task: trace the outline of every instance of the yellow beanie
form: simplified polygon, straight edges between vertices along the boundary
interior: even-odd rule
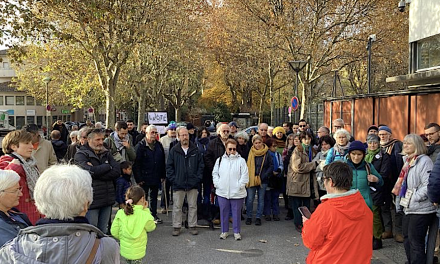
[[[274,135],[275,135],[279,132],[282,132],[284,134],[286,133],[283,127],[277,126],[279,127],[274,128],[273,132],[271,133]]]

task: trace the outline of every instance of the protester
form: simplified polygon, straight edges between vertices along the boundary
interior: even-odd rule
[[[230,134],[232,137],[236,137],[235,136],[238,131],[238,127],[239,128],[236,122],[235,121],[231,121],[228,125],[230,128]]]
[[[136,146],[135,142],[136,143],[137,143],[136,140],[137,136],[140,134],[137,130],[133,120],[130,119],[126,121],[128,130],[128,135],[129,133],[131,137],[130,138],[131,142],[130,142],[132,146]]]
[[[225,154],[216,160],[212,174],[214,186],[215,187],[220,209],[221,227],[222,231],[220,235],[220,239],[226,239],[228,236],[230,211],[232,211],[232,220],[234,236],[235,240],[241,240],[241,209],[246,195],[246,189],[245,187],[249,180],[248,169],[245,160],[236,152],[237,142],[232,139],[228,139],[226,143],[226,149]]]
[[[273,137],[271,137],[275,140],[276,150],[279,154],[282,154],[286,146],[286,139],[285,130],[281,127],[276,127],[273,131]]]
[[[209,217],[210,203],[211,190],[212,180],[212,170],[211,173],[205,169],[204,171],[202,183],[199,187],[198,202],[200,204],[202,204],[202,210],[203,218],[209,220],[210,216]],[[206,127],[200,127],[195,143],[199,151],[203,157],[206,153],[210,140],[210,133]]]
[[[104,146],[104,133],[102,129],[89,129],[87,136],[87,143],[81,147],[76,153],[74,159],[75,162],[78,166],[87,171],[92,175],[93,198],[86,215],[89,223],[99,228],[103,233],[107,233],[108,224],[111,214],[112,206],[115,202],[115,189],[114,182],[120,175],[120,164],[116,161],[108,150]]]
[[[17,236],[18,232],[22,229],[32,225],[28,218],[26,214],[22,213],[16,208],[19,204],[19,198],[23,195],[22,188],[19,183],[20,177],[17,173],[11,170],[0,170],[0,247]]]
[[[428,144],[428,151],[427,155],[430,156],[431,159],[434,163],[440,151],[440,126],[436,123],[429,123],[425,128],[424,133],[429,143]]]
[[[39,212],[37,212],[34,202],[34,188],[40,173],[36,165],[36,161],[32,154],[33,150],[32,140],[33,138],[32,134],[22,130],[17,130],[8,133],[2,141],[2,149],[6,155],[0,156],[0,169],[5,170],[11,170],[16,172],[20,177],[19,184],[22,188],[22,196],[19,197],[19,203],[17,209],[26,214],[33,225],[41,216]]]
[[[53,124],[52,129],[54,131],[59,131],[60,135],[60,140],[67,144],[67,140],[68,138],[69,132],[66,126],[63,122],[62,120],[58,120]]]
[[[247,144],[247,143],[249,139],[249,135],[244,131],[241,131],[236,133],[235,138],[236,139],[238,143],[237,147],[237,151],[240,155],[243,158],[247,161],[248,156],[250,149]]]
[[[344,129],[337,129],[333,136],[336,141],[336,144],[329,151],[326,158],[326,162],[325,165],[327,165],[335,161],[343,161],[345,157],[348,153],[349,145],[350,147],[350,142],[349,142],[351,137],[349,133]]]
[[[157,223],[162,223],[162,220],[157,215],[157,207],[158,193],[159,189],[166,178],[166,174],[165,151],[163,146],[156,138],[158,132],[155,125],[149,125],[146,130],[146,137],[136,147],[136,159],[133,166],[133,170],[136,183],[140,185],[144,189],[145,193],[150,199],[150,207],[152,215]]]
[[[196,229],[197,221],[197,189],[203,177],[203,171],[204,165],[202,156],[195,145],[189,139],[189,135],[188,130],[184,127],[179,127],[177,130],[177,135],[180,140],[175,147],[172,148],[169,155],[166,166],[166,174],[172,185],[173,191],[173,230],[172,235],[176,236],[180,235],[182,220],[182,207],[185,197],[186,197],[188,204],[188,223],[191,235],[198,235],[198,230]]]
[[[379,131],[378,135],[380,139],[380,143],[381,147],[386,153],[390,155],[391,183],[388,188],[388,189],[384,189],[384,204],[381,209],[383,220],[384,230],[392,230],[393,224],[393,220],[391,208],[393,205],[392,201],[394,199],[390,193],[392,188],[394,184],[397,180],[400,173],[403,165],[402,153],[402,142],[392,137],[392,130],[387,126],[379,126]],[[402,210],[398,210],[395,214],[394,221],[394,236],[396,242],[403,243],[404,238],[402,234],[402,222],[403,214]],[[382,236],[383,239],[392,238],[393,234],[392,232],[384,232]],[[390,195],[385,195],[388,193]],[[387,188],[387,186],[383,187]]]
[[[143,263],[143,259],[145,258],[148,239],[147,233],[155,230],[156,226],[154,219],[148,208],[148,204],[144,190],[138,186],[133,186],[128,189],[126,195],[126,200],[124,209],[121,209],[117,212],[111,228],[111,235],[120,241],[120,253],[122,257],[124,257],[128,264],[135,263]]]
[[[323,175],[324,177],[323,169],[325,165],[326,158],[329,151],[334,145],[335,144],[335,140],[329,135],[319,136],[318,147],[318,152],[313,160],[314,161],[318,163],[317,167],[316,168],[316,176],[318,184],[318,189],[319,197],[321,197],[326,194],[326,188],[325,190]]]
[[[283,188],[282,186],[283,198],[285,203],[285,207],[288,211],[285,220],[292,220],[294,215],[293,216],[293,211],[289,203],[289,199],[287,193],[287,176],[288,174],[291,157],[294,150],[297,146],[301,144],[300,140],[299,139],[299,135],[295,133],[293,133],[287,137],[286,149],[283,152],[283,162],[284,170],[283,168],[284,175]]]
[[[279,205],[279,196],[282,190],[283,180],[284,176],[283,169],[283,162],[281,154],[277,150],[276,146],[277,142],[273,138],[267,140],[268,152],[272,158],[273,164],[273,170],[268,180],[268,184],[265,193],[264,209],[263,211],[266,221],[271,221],[273,216],[273,221],[280,221],[279,214],[280,214]]]
[[[425,237],[428,231],[428,227],[432,225],[434,221],[438,221],[436,214],[436,207],[428,200],[428,181],[433,165],[431,159],[426,155],[427,150],[420,136],[413,134],[409,134],[404,137],[403,143],[404,165],[397,181],[392,191],[396,196],[396,205],[401,205],[405,214],[403,218],[402,225],[404,240],[404,245],[407,259],[410,264],[426,263],[427,259],[427,253],[425,250]],[[396,210],[400,210],[401,206],[397,206]]]
[[[87,135],[89,128],[87,127],[82,127],[78,132],[77,137],[77,141],[68,146],[68,148],[65,156],[64,159],[66,162],[71,163],[74,161],[74,157],[79,148],[86,143],[87,143]]]
[[[288,135],[292,134],[293,130],[292,132],[293,123],[289,122],[284,122],[282,125],[282,126],[285,131],[285,133],[288,137]]]
[[[196,131],[196,127],[191,123],[187,123],[186,127],[188,131],[189,135],[189,140],[194,143],[195,143],[195,140],[197,136]]]
[[[177,141],[176,131],[177,127],[175,122],[172,121],[166,128],[166,135],[160,138],[159,140],[163,147],[165,155],[165,162],[166,164],[169,154],[170,150]],[[161,213],[167,213],[167,208],[169,208],[170,200],[172,193],[171,191],[170,193],[171,185],[169,179],[166,179],[162,184],[161,202],[160,207],[161,205]],[[148,127],[148,124],[145,129],[145,131]],[[143,133],[146,135],[146,132]]]
[[[31,133],[32,137],[33,152],[32,155],[36,162],[36,166],[41,174],[46,168],[57,163],[57,158],[51,142],[48,140],[43,139],[40,135],[37,124],[29,124],[25,126],[21,129]]]
[[[378,173],[382,176],[384,183],[382,187],[374,190],[370,188],[370,192],[373,202],[372,211],[373,209],[373,250],[382,248],[382,236],[384,229],[382,222],[382,216],[381,207],[384,203],[384,196],[389,194],[384,192],[384,190],[389,190],[391,182],[390,181],[390,158],[388,154],[383,151],[380,147],[380,140],[378,136],[374,133],[368,135],[366,140],[368,148],[367,147],[367,152],[365,157],[365,161],[372,164]],[[392,230],[385,230],[385,232],[392,232]]]
[[[35,226],[22,229],[17,237],[0,249],[0,263],[87,263],[87,259],[91,257],[92,263],[112,264],[120,263],[119,246],[115,240],[105,236],[105,234],[95,227],[89,224],[85,216],[89,205],[93,201],[92,178],[88,172],[72,165],[56,165],[47,169],[39,178],[35,186],[35,202],[38,209],[45,217],[37,222]]]
[[[132,164],[128,161],[125,161],[120,164],[121,171],[121,175],[116,181],[116,201],[119,205],[119,208],[123,208],[125,205],[125,195],[127,190],[131,185]]]
[[[352,170],[347,164],[340,162],[334,162],[324,168],[324,184],[328,194],[321,198],[321,203],[314,212],[309,219],[302,217],[304,224],[302,231],[302,237],[304,245],[311,249],[306,260],[307,264],[325,264],[329,263],[348,264],[367,264],[371,263],[372,253],[371,239],[372,235],[373,215],[365,203],[362,196],[358,190],[350,190],[352,185],[353,177]]]
[[[120,163],[126,161],[134,162],[136,158],[136,153],[133,145],[132,144],[133,138],[128,132],[128,124],[124,121],[118,121],[115,125],[115,131],[110,134],[109,137],[104,140],[104,142],[115,160]]]
[[[57,130],[53,130],[51,133],[51,140],[52,146],[55,152],[57,159],[58,162],[61,162],[65,155],[67,151],[68,146],[67,145],[64,141],[60,140],[61,136],[60,132]]]
[[[318,195],[318,186],[315,173],[314,172],[317,166],[317,162],[313,161],[316,152],[311,145],[312,136],[310,132],[306,131],[302,131],[299,136],[301,144],[294,149],[289,166],[289,170],[287,176],[287,194],[289,197],[289,205],[293,211],[295,228],[297,231],[301,233],[302,225],[301,213],[298,210],[299,207],[304,206],[310,209],[310,199],[319,199]]]
[[[263,138],[259,135],[254,135],[252,138],[252,146],[249,153],[247,163],[249,174],[249,182],[246,187],[247,187],[246,214],[247,214],[246,225],[252,225],[253,209],[253,205],[256,193],[258,193],[257,211],[256,214],[255,225],[260,226],[261,224],[261,218],[263,214],[264,204],[264,197],[270,175],[272,174],[273,168],[273,161],[268,151],[268,147],[263,142]]]

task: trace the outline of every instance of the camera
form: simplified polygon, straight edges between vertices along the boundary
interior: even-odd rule
[[[406,4],[405,0],[401,0],[398,4],[398,8],[400,12],[404,12],[405,10]]]

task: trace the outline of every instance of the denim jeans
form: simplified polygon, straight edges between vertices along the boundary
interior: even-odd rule
[[[294,220],[294,224],[297,226],[302,226],[303,222],[302,221],[302,216],[298,209],[299,207],[304,206],[306,206],[310,211],[310,197],[303,197],[289,196],[289,206],[290,204],[292,211],[293,209]]]
[[[260,186],[256,186],[247,188],[246,209],[247,218],[252,218],[253,214],[253,204],[256,192],[257,194],[258,192],[258,202],[257,207],[256,218],[261,218],[263,213],[264,205],[264,201],[265,191],[267,187],[267,184],[261,184]]]
[[[149,196],[149,206],[153,217],[157,217],[157,210],[158,194],[159,186],[155,185],[145,185],[140,186],[144,189],[146,196],[147,201]]]
[[[112,210],[112,206],[106,206],[100,208],[89,210],[87,211],[86,216],[90,224],[95,226],[99,229],[105,234],[107,233],[108,224],[110,219]]]
[[[264,211],[264,215],[269,216],[274,215],[278,216],[280,214],[279,207],[279,197],[280,191],[277,189],[269,189],[271,190],[266,190],[265,194]]]

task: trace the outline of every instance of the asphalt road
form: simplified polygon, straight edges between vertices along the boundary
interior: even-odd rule
[[[235,241],[232,234],[232,224],[230,228],[230,236],[225,240],[219,239],[220,229],[211,230],[203,227],[198,228],[199,234],[195,236],[190,234],[184,227],[179,237],[174,237],[170,234],[173,232],[171,215],[159,214],[159,217],[163,220],[163,224],[158,224],[156,230],[148,234],[148,243],[146,259],[146,263],[163,263],[170,264],[201,263],[205,264],[212,263],[228,263],[247,264],[262,263],[304,264],[309,250],[303,244],[300,234],[295,230],[293,221],[284,221],[286,211],[282,207],[281,221],[277,222],[262,220],[262,226],[247,225],[242,220],[242,241]],[[374,251],[371,263],[378,264],[405,263],[406,259],[403,244],[398,243],[391,239],[383,240],[383,249]],[[125,262],[121,257],[121,264]]]

